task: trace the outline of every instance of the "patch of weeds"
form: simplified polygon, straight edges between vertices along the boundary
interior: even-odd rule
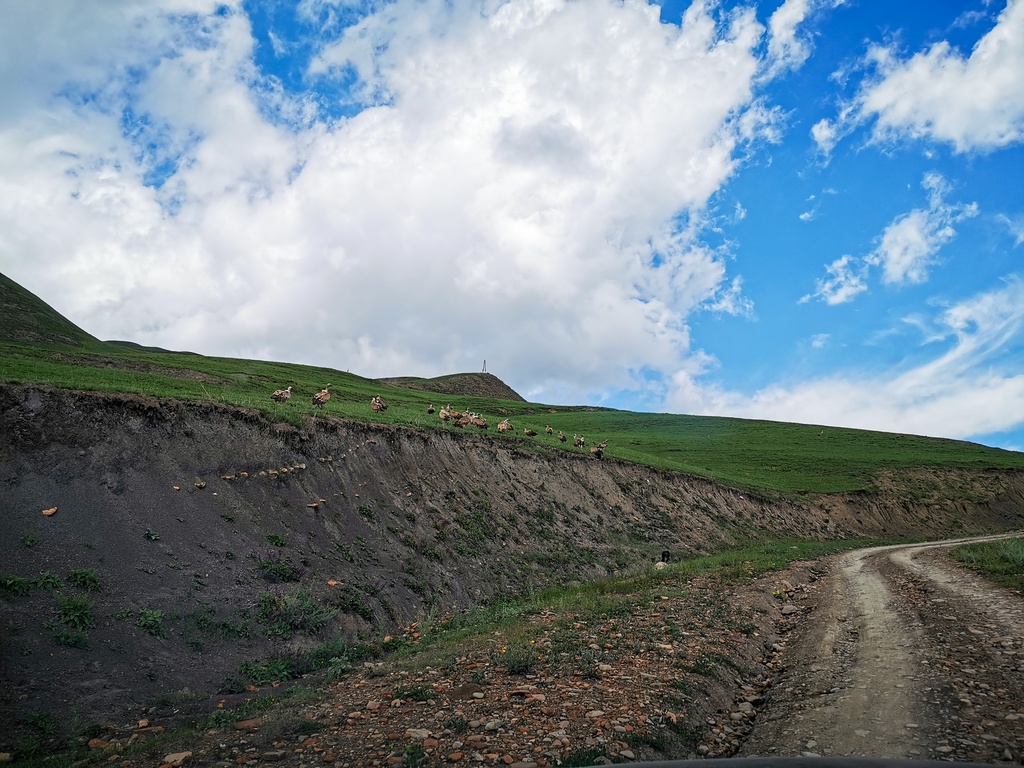
[[[275,550],[268,550],[265,557],[258,554],[256,556],[258,569],[263,578],[272,582],[292,582],[299,581],[303,575],[304,569],[295,566],[281,557],[279,552]]]
[[[346,585],[337,588],[331,592],[330,603],[346,613],[354,613],[366,621],[372,623],[376,617],[373,607],[360,592],[353,587]]]
[[[412,701],[425,702],[435,698],[435,694],[429,686],[422,684],[414,684],[406,686],[400,686],[394,690],[394,698]]]
[[[138,617],[135,622],[135,626],[140,629],[151,635],[163,638],[167,636],[164,626],[164,615],[163,611],[153,609],[141,608]]]
[[[5,597],[16,597],[25,596],[31,593],[35,587],[33,580],[23,577],[3,573],[0,577],[0,593]]]
[[[219,516],[226,522],[234,522],[235,517],[229,514],[223,513]]]
[[[151,528],[147,528],[143,535],[143,537],[150,541],[156,541],[160,539],[160,534]]]
[[[284,547],[286,543],[284,537],[277,533],[272,533],[267,535],[267,539],[270,544],[276,547]]]
[[[58,645],[71,648],[88,649],[89,645],[87,637],[83,634],[79,632],[75,632],[62,625],[56,620],[49,620],[43,623],[43,627],[51,632],[54,642]]]
[[[133,611],[129,607],[124,609],[120,609],[113,614],[113,618],[117,620],[124,620],[129,619],[133,615]]]
[[[279,702],[275,696],[267,696],[248,699],[236,707],[229,709],[218,709],[210,715],[205,725],[206,728],[219,728],[229,726],[244,719],[247,719],[270,708]]]
[[[99,592],[102,588],[101,583],[95,571],[91,569],[74,569],[68,574],[67,581],[71,585],[89,592]]]
[[[367,520],[370,521],[374,520],[376,517],[375,511],[368,505],[361,505],[358,509],[358,513],[362,516]]]
[[[93,611],[93,603],[91,599],[85,596],[68,594],[57,594],[55,598],[58,606],[58,617],[63,624],[72,629],[85,630],[95,627],[96,621]]]
[[[426,764],[427,756],[424,748],[422,744],[418,742],[413,742],[407,746],[402,755],[403,760],[402,764],[403,768],[421,768]]]
[[[44,590],[52,592],[58,590],[62,587],[63,583],[59,576],[49,571],[46,571],[36,578],[35,582],[37,587]]]
[[[25,547],[32,548],[39,544],[41,540],[39,536],[32,532],[25,532],[21,538],[21,542]]]
[[[316,634],[329,624],[336,614],[336,611],[317,602],[307,590],[301,590],[293,594],[285,595],[262,594],[257,612],[258,619],[268,627],[268,634],[287,639],[295,632],[303,632],[307,634]]]
[[[239,675],[257,685],[268,684],[274,682],[291,680],[295,675],[295,660],[287,657],[276,657],[262,664],[254,662],[244,662],[239,665],[238,670]]]
[[[339,638],[335,638],[326,641],[316,648],[306,653],[302,659],[314,669],[329,668],[332,672],[340,674],[351,670],[358,662],[376,655],[376,650],[373,646],[363,643],[351,643]]]
[[[455,714],[450,717],[446,723],[445,727],[457,735],[461,735],[467,733],[469,729],[469,721],[461,715]]]
[[[564,768],[584,768],[598,764],[602,759],[606,759],[605,750],[599,747],[588,747],[575,750],[558,764]]]

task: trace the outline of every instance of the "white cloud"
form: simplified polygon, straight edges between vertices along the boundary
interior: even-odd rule
[[[827,277],[818,280],[816,291],[801,298],[801,304],[817,297],[831,305],[848,302],[867,289],[867,279],[872,268],[881,266],[883,283],[890,285],[918,284],[927,281],[930,267],[935,266],[939,250],[957,234],[953,225],[978,214],[977,204],[947,204],[943,196],[951,189],[943,177],[936,173],[927,173],[921,184],[929,193],[928,207],[913,210],[894,219],[885,229],[876,248],[863,259],[845,255],[826,266]]]
[[[834,305],[848,302],[861,293],[867,290],[866,277],[866,269],[862,261],[849,255],[845,255],[826,265],[827,277],[818,279],[816,291],[812,294],[807,294],[800,299],[800,303],[805,303],[814,298],[819,298],[830,305]]]
[[[943,196],[950,188],[942,177],[934,173],[925,175],[922,185],[929,191],[929,207],[925,209],[916,209],[897,218],[887,226],[879,245],[865,260],[870,265],[883,267],[883,283],[896,285],[921,283],[927,280],[929,267],[933,265],[937,254],[941,247],[952,239],[956,233],[952,225],[977,214],[977,204],[949,205],[944,202]]]
[[[1024,244],[1024,214],[1018,214],[1014,216],[1009,216],[1005,214],[998,214],[996,218],[1009,232],[1014,241],[1014,248]]]
[[[697,383],[700,372],[682,371],[676,375],[668,401],[671,411],[699,414],[768,419],[965,439],[1024,426],[1024,377],[1019,366],[1024,319],[1024,280],[1017,276],[1007,278],[999,288],[979,294],[946,309],[930,320],[946,347],[927,362],[901,371],[878,373],[854,369],[789,385],[772,385],[747,397],[739,393]],[[931,335],[922,341],[934,346],[937,340]]]
[[[815,126],[812,133],[820,148],[827,154],[839,138],[849,133],[855,125],[874,120],[873,133],[877,140],[909,138],[928,139],[951,144],[959,153],[974,150],[989,151],[1024,140],[1024,90],[1020,84],[1020,74],[1024,69],[1024,0],[1008,0],[994,27],[978,41],[967,57],[944,40],[904,60],[892,46],[872,45],[864,62],[875,74],[865,81],[851,104],[846,105],[835,122],[823,121]]]
[[[32,91],[6,96],[12,108],[0,118],[0,234],[6,269],[96,335],[212,354],[277,358],[335,366],[371,376],[477,370],[482,359],[511,383],[533,382],[581,397],[595,386],[634,386],[624,371],[644,365],[665,371],[691,352],[687,316],[700,308],[748,313],[740,282],[726,274],[724,254],[700,246],[693,226],[709,199],[733,174],[745,143],[772,134],[774,115],[754,101],[762,29],[751,10],[721,12],[713,3],[691,3],[680,26],[661,24],[656,7],[640,3],[511,0],[500,5],[439,1],[382,3],[356,26],[325,40],[311,69],[328,78],[357,72],[368,109],[330,124],[314,120],[307,104],[266,82],[254,71],[252,31],[243,11],[183,0],[157,9],[146,3],[74,6],[43,19],[21,11],[4,34],[24,55],[2,58],[5,81],[34,78]]]

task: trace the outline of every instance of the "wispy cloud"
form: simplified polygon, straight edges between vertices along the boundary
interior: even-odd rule
[[[768,387],[749,396],[699,383],[704,371],[680,371],[673,382],[674,387],[668,398],[672,408],[687,412],[823,424],[967,439],[1024,425],[1024,376],[1019,366],[1024,330],[1024,280],[1015,276],[1006,279],[1001,286],[940,310],[928,319],[929,330],[922,336],[921,343],[942,349],[921,365],[884,372],[854,367],[787,386],[781,384]]]
[[[845,255],[826,266],[827,277],[818,280],[815,292],[804,296],[801,301],[819,298],[829,304],[841,304],[851,300],[868,289],[867,282],[872,268],[881,267],[883,283],[894,286],[924,283],[928,278],[929,269],[934,266],[940,249],[956,235],[955,224],[978,214],[978,207],[975,203],[965,204],[950,204],[945,201],[945,195],[951,189],[941,174],[927,173],[921,184],[929,193],[928,207],[913,210],[894,219],[885,229],[876,248],[862,259]]]

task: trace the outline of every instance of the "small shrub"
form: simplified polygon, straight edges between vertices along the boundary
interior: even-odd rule
[[[24,546],[30,548],[36,546],[41,540],[39,536],[31,532],[26,532],[21,536],[21,541]]]
[[[304,570],[281,558],[280,553],[275,550],[268,550],[265,557],[257,555],[257,566],[264,579],[273,582],[293,582],[301,580]]]
[[[93,601],[85,596],[69,594],[57,594],[56,599],[58,607],[58,617],[64,625],[73,629],[84,630],[91,628],[97,623],[93,612]]]
[[[120,609],[113,614],[113,618],[117,620],[125,620],[131,618],[133,611],[128,608]]]
[[[161,611],[153,609],[141,608],[135,626],[151,635],[159,637],[166,637],[166,633],[163,624],[165,614]]]
[[[36,578],[36,585],[41,589],[52,592],[61,588],[63,583],[59,576],[51,572],[47,571]]]
[[[403,768],[421,768],[426,764],[427,756],[424,747],[418,742],[413,742],[407,746],[403,753]]]
[[[0,577],[0,593],[6,597],[23,596],[30,594],[35,586],[32,580],[27,578],[3,573]]]
[[[277,547],[284,547],[286,543],[284,537],[276,533],[272,533],[267,535],[267,539],[270,544]]]
[[[54,642],[58,645],[72,648],[87,649],[89,646],[87,637],[81,633],[72,631],[55,620],[50,620],[43,623],[43,627],[51,632]]]
[[[268,660],[264,665],[253,662],[244,662],[238,666],[238,674],[258,685],[266,684],[278,681],[290,680],[295,674],[293,658],[278,657]]]
[[[400,686],[394,692],[394,698],[403,700],[425,702],[435,698],[433,690],[428,686],[421,684],[414,684],[407,686]]]
[[[147,528],[143,535],[143,537],[150,541],[156,541],[160,539],[160,536],[157,532],[150,528]]]
[[[334,618],[336,611],[317,602],[307,590],[301,590],[293,595],[275,595],[268,593],[262,593],[257,613],[259,620],[268,626],[268,634],[288,639],[297,630],[311,635],[319,632]]]
[[[82,589],[88,592],[97,592],[101,590],[101,583],[95,571],[90,569],[75,569],[69,573],[67,579],[69,584]]]

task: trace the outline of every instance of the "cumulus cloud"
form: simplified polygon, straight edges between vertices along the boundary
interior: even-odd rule
[[[57,308],[100,337],[235,356],[283,359],[334,366],[371,376],[477,370],[482,360],[511,383],[529,382],[582,399],[597,379],[607,386],[639,386],[628,373],[645,365],[664,370],[691,353],[687,317],[692,311],[750,312],[739,281],[725,270],[727,255],[700,245],[697,228],[709,199],[734,173],[745,143],[771,134],[773,115],[754,96],[763,31],[752,10],[722,11],[713,3],[693,2],[678,25],[661,24],[657,7],[639,3],[513,0],[499,5],[461,0],[372,4],[350,25],[353,7],[310,2],[302,7],[324,30],[309,71],[355,108],[347,118],[321,119],[311,103],[255,70],[253,32],[241,4],[178,0],[157,6],[126,1],[34,15],[24,5],[2,35],[21,46],[1,54],[5,82],[34,78],[31,90],[3,96],[13,108],[0,111],[0,239],[6,270],[42,296],[61,296]]]
[[[927,322],[931,329],[922,335],[920,353],[938,347],[925,362],[886,372],[852,369],[792,384],[768,386],[749,397],[722,388],[700,384],[692,370],[678,372],[667,401],[683,412],[758,418],[967,439],[993,432],[1019,428],[1024,422],[1024,377],[1019,368],[1024,317],[1024,281],[1013,275],[992,291],[985,291],[939,311]]]
[[[1020,86],[1020,72],[1024,70],[1024,0],[1009,0],[993,28],[980,39],[967,56],[943,40],[905,59],[893,45],[873,44],[865,57],[864,66],[869,72],[852,101],[843,106],[836,120],[822,120],[813,127],[812,136],[823,153],[828,154],[839,140],[859,125],[870,122],[875,140],[927,139],[950,144],[959,152],[990,151],[1020,142],[1024,136],[1024,90]]]
[[[945,202],[944,195],[950,191],[949,183],[938,173],[927,173],[921,184],[929,193],[928,207],[916,209],[895,218],[885,229],[876,248],[862,259],[848,255],[843,256],[826,266],[827,277],[817,280],[816,292],[803,296],[800,302],[806,302],[813,298],[819,298],[829,304],[841,304],[851,300],[868,289],[867,280],[872,269],[876,267],[882,268],[882,283],[895,286],[924,283],[928,278],[929,269],[935,265],[940,249],[957,235],[953,225],[978,214],[978,204],[952,204]]]

